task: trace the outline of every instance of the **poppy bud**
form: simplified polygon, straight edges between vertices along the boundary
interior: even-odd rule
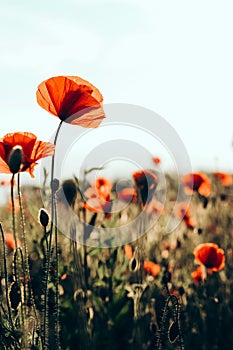
[[[23,161],[23,156],[22,147],[20,146],[14,146],[9,156],[8,161],[8,165],[10,169],[10,171],[14,174],[18,173],[20,170],[21,165]]]
[[[133,256],[130,261],[129,264],[129,268],[131,272],[135,272],[139,270],[140,266],[140,262],[139,261],[135,256]]]
[[[39,216],[38,216],[40,224],[45,228],[46,228],[49,222],[49,216],[46,210],[42,208],[41,208],[39,212]]]
[[[60,184],[58,178],[57,180],[56,178],[52,180],[51,183],[51,188],[55,193],[58,189]]]
[[[15,310],[18,308],[19,304],[21,301],[21,297],[20,286],[19,282],[16,282],[16,281],[12,283],[10,287],[9,298],[10,298],[11,308]]]
[[[227,195],[223,193],[220,195],[220,197],[221,201],[225,201],[227,199]]]
[[[67,180],[62,183],[62,188],[66,199],[69,205],[72,206],[74,205],[77,195],[77,187],[74,181],[72,180]]]

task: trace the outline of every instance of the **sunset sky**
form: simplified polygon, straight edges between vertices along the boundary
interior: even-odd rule
[[[225,0],[167,0],[163,1],[151,0],[142,1],[134,0],[73,0],[45,1],[13,0],[8,2],[1,0],[0,63],[0,74],[1,136],[9,132],[18,131],[31,131],[44,140],[50,140],[58,124],[58,119],[40,108],[37,104],[35,95],[38,84],[45,79],[57,75],[77,75],[92,82],[103,94],[105,103],[126,103],[138,105],[154,111],[166,120],[176,131],[182,140],[190,157],[194,170],[215,169],[233,172],[233,151],[232,147],[233,129],[233,51],[232,44],[233,22],[233,2]]]

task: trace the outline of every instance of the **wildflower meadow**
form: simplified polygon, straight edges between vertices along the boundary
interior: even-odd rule
[[[52,141],[41,141],[32,132],[19,131],[0,136],[0,172],[4,179],[0,184],[8,193],[9,202],[1,204],[0,231],[1,235],[0,246],[0,349],[75,350],[87,349],[172,350],[233,350],[233,195],[232,174],[217,171],[209,173],[203,172],[176,173],[163,170],[164,159],[155,154],[149,159],[151,166],[145,169],[138,169],[132,173],[128,182],[102,176],[87,177],[97,170],[92,163],[81,178],[75,174],[69,178],[57,178],[55,169],[58,163],[57,143],[62,141],[62,129],[65,123],[74,128],[99,128],[108,117],[103,104],[103,97],[100,91],[88,81],[76,76],[56,76],[39,83],[35,96],[40,107],[57,118],[57,128]],[[42,177],[40,185],[22,184],[22,177],[35,178],[35,167],[41,167]]]

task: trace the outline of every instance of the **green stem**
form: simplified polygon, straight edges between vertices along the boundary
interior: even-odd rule
[[[43,331],[44,335],[43,337],[44,345],[44,349],[46,350],[50,349],[47,347],[49,346],[48,341],[49,322],[48,305],[48,298],[49,294],[48,287],[50,267],[50,265],[52,254],[52,241],[54,226],[53,226],[55,215],[56,217],[55,202],[55,193],[53,185],[54,175],[55,153],[55,151],[52,158],[51,169],[51,221],[50,226],[48,247],[48,251],[46,265],[45,289],[45,297],[44,304],[45,302],[43,325]],[[54,140],[54,144],[56,147],[57,140],[61,126],[62,126],[62,121],[61,121],[56,132]],[[56,338],[57,350],[59,347],[59,336],[56,329]],[[59,324],[58,317],[55,322],[55,324]],[[55,228],[55,234],[57,237],[57,231]],[[58,304],[58,298],[56,298],[56,304]],[[57,241],[57,238],[55,238],[55,245]],[[56,246],[56,250],[58,253],[58,250]],[[58,273],[58,271],[56,271],[56,276]],[[57,275],[56,278],[58,278]]]
[[[55,325],[56,345],[56,349],[59,349],[59,287],[59,267],[58,240],[57,220],[57,211],[56,204],[54,201],[54,218],[55,226],[54,224],[55,242]]]
[[[15,174],[13,174],[11,180],[11,196],[12,212],[12,225],[13,233],[15,244],[15,248],[16,250],[18,246],[16,234],[15,215],[15,211],[14,194],[14,178]]]
[[[8,280],[8,273],[6,257],[6,253],[5,238],[4,229],[3,231],[2,223],[0,223],[0,229],[2,237],[3,247],[3,258],[4,268],[5,282],[6,300],[7,307],[9,316],[9,318],[12,330],[14,330],[15,329],[12,317],[11,309],[10,304],[9,297]]]
[[[86,219],[86,210],[85,207],[83,212],[84,216],[83,224],[84,230],[84,240],[83,244],[84,254],[84,262],[83,260],[84,268],[84,278],[85,284],[84,289],[85,287],[85,293],[88,289],[88,273],[87,258],[87,254],[86,237],[86,226],[87,228]]]
[[[20,289],[21,309],[22,322],[22,326],[21,326],[24,331],[23,334],[25,331],[25,325],[24,323],[26,311],[25,313],[26,292],[26,287],[25,289],[26,281],[25,267],[23,253],[21,247],[19,247],[15,250],[14,257],[14,265],[13,263],[15,279]],[[24,298],[23,296],[24,302],[22,301],[21,290],[20,286],[21,286],[20,280],[19,277],[17,270],[19,266],[17,265],[19,264],[18,251],[20,254],[20,259],[22,267],[23,273],[23,284]],[[24,334],[23,335],[24,337]]]
[[[32,305],[34,314],[35,314],[36,322],[38,325],[38,322],[36,310],[33,293],[31,279],[29,266],[28,255],[28,251],[26,237],[26,233],[25,226],[26,228],[25,221],[24,210],[22,200],[22,196],[20,188],[20,173],[18,173],[18,178],[17,185],[18,195],[20,210],[20,219],[22,231],[22,238],[24,253],[23,251],[24,259],[24,271],[23,269],[24,275],[24,281],[26,281],[26,283],[24,283],[24,302],[26,302],[28,294],[28,285],[29,287],[29,296],[30,304]],[[28,277],[28,282],[27,280]]]

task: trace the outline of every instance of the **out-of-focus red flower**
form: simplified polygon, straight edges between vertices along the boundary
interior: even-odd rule
[[[191,217],[190,208],[191,210],[190,204],[187,202],[182,202],[178,204],[177,204],[175,208],[175,215],[183,220],[187,227],[188,228],[193,229],[197,224],[196,220],[195,219]]]
[[[109,200],[98,197],[94,197],[96,198],[91,198],[87,199],[87,201],[82,204],[83,208],[95,213],[104,213],[106,218],[110,218],[111,216],[111,208],[112,204],[109,196]]]
[[[133,257],[133,253],[132,246],[130,244],[126,244],[124,247],[124,251],[125,255],[129,260]]]
[[[123,201],[126,201],[128,203],[132,202],[136,202],[137,194],[136,190],[133,188],[124,188],[118,192],[118,198]]]
[[[87,81],[77,76],[55,76],[57,77],[52,77],[42,82],[38,87],[36,94],[38,104],[47,111],[56,116],[62,121],[88,128],[95,128],[99,126],[105,116],[102,105],[103,97],[97,88]]]
[[[148,170],[140,170],[142,171],[137,171],[133,173],[133,177],[135,182],[136,187],[138,188],[140,192],[143,205],[150,202],[152,198],[158,184],[158,177],[152,172]]]
[[[161,270],[161,268],[160,264],[157,264],[151,261],[144,261],[143,267],[146,272],[151,275],[155,277],[157,277]]]
[[[197,285],[201,283],[207,276],[208,275],[210,275],[214,272],[210,269],[206,269],[204,274],[203,268],[200,266],[198,266],[191,274],[192,279],[194,284],[198,284]]]
[[[205,197],[207,197],[211,194],[212,190],[210,181],[206,174],[200,172],[198,173],[190,173],[183,176],[182,176],[181,180],[184,185],[184,189],[186,194],[191,194],[195,191],[199,193],[201,195]]]
[[[92,185],[96,187],[95,188],[97,192],[98,196],[100,196],[102,198],[109,198],[111,192],[112,186],[112,182],[107,179],[103,177],[99,177],[101,178],[97,178],[94,184]]]
[[[152,159],[153,163],[157,166],[157,165],[161,164],[161,159],[158,157],[153,157]]]
[[[227,173],[221,172],[215,172],[213,173],[214,175],[219,181],[223,186],[227,187],[231,186],[233,182],[232,175]]]
[[[45,157],[53,155],[55,147],[54,145],[48,142],[39,141],[35,135],[31,133],[27,132],[16,132],[7,134],[2,138],[0,140],[0,173],[6,173],[10,175],[11,171],[8,163],[10,154],[15,147],[20,146],[22,151],[22,157],[23,155],[22,163],[20,168],[20,172],[29,172],[32,178],[34,176],[34,168],[38,160]]]
[[[84,193],[87,199],[83,204],[83,207],[90,211],[97,213],[101,212],[105,213],[105,218],[110,218],[111,214],[111,211],[112,203],[110,198],[112,186],[112,183],[108,180],[102,177],[96,179],[92,186],[87,189]]]
[[[8,247],[13,250],[15,250],[16,246],[15,247],[15,242],[13,234],[8,233],[6,234],[5,235],[5,242]],[[21,245],[21,243],[19,239],[17,239],[17,246],[20,247]]]
[[[219,248],[217,244],[211,243],[204,243],[199,245],[195,248],[193,253],[197,262],[202,265],[204,265],[207,269],[211,269],[213,271],[219,271],[224,268],[225,264],[225,257],[223,249]]]
[[[196,284],[200,284],[203,280],[203,274],[202,269],[199,265],[191,274],[191,276],[193,280],[194,283]]]
[[[144,210],[149,214],[151,218],[154,218],[165,213],[165,208],[163,204],[158,200],[154,198],[153,198],[148,205],[145,206]]]

